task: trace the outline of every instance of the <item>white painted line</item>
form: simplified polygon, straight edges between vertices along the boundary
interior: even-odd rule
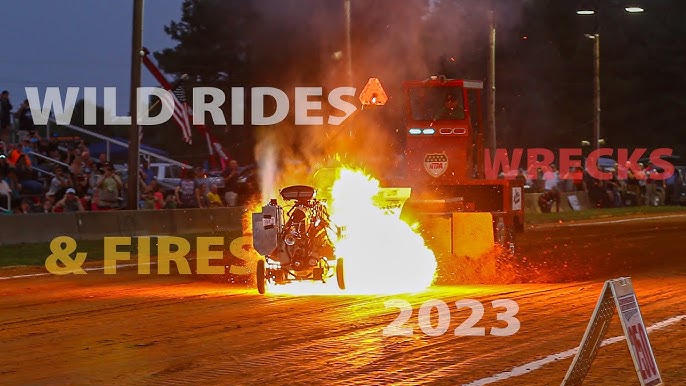
[[[599,221],[587,220],[589,221],[579,220],[584,222],[573,222],[553,223],[547,224],[533,225],[532,228],[564,227],[586,226],[599,225],[604,225],[617,223],[634,222],[646,221],[663,219],[670,218],[686,218],[686,214],[671,214],[673,215],[637,217],[623,219],[609,220]]]
[[[32,277],[51,276],[62,276],[46,272],[43,273],[29,274],[10,276],[4,277],[0,277],[0,280],[6,280],[24,278]],[[118,269],[122,268],[138,266],[138,263],[132,263],[130,264],[119,264],[113,267]],[[84,271],[103,271],[105,268],[105,266],[101,267],[91,267],[83,268]],[[146,264],[141,263],[140,265],[156,265],[158,262],[152,262],[150,263],[144,263]],[[107,266],[107,268],[111,268],[113,266]]]
[[[478,379],[462,386],[479,386],[486,385],[529,373],[539,369],[545,365],[553,362],[573,357],[580,347],[576,347],[559,353],[549,355],[541,359],[527,363],[523,365],[515,367],[510,370],[499,373],[486,378]],[[686,320],[686,315],[680,315],[656,323],[647,328],[648,333],[665,328],[682,320]],[[622,335],[606,339],[601,342],[601,347],[623,341],[626,338]]]

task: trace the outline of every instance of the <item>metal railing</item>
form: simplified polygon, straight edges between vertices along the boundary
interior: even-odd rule
[[[102,140],[106,142],[106,149],[107,159],[110,160],[110,149],[111,143],[128,149],[128,143],[111,138],[106,136],[77,126],[67,124],[65,125],[59,125],[59,126]],[[186,169],[192,168],[191,166],[186,164],[141,148],[140,147],[139,153],[154,159],[157,159],[163,162],[169,163]],[[56,125],[57,123],[52,117],[49,122]]]
[[[53,163],[61,165],[67,167],[71,166],[67,164],[58,160],[51,158],[42,154],[31,151],[27,154],[30,155],[36,156],[38,157],[46,160]]]
[[[7,208],[0,206],[0,210],[4,211],[9,212],[11,213],[12,209],[11,208],[12,198],[10,194],[9,193],[1,192],[0,191],[0,195],[4,195],[6,197],[7,201]]]

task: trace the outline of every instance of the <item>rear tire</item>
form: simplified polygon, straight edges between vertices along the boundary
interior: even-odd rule
[[[343,262],[343,258],[339,258],[337,259],[336,270],[336,275],[338,287],[342,290],[346,289],[345,288],[344,273]]]
[[[257,265],[256,276],[258,293],[262,294],[266,293],[265,292],[265,286],[266,282],[265,273],[266,273],[265,262],[264,260],[258,260]]]

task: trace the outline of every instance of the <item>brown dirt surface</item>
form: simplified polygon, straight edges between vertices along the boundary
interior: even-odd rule
[[[507,284],[468,283],[435,286],[421,293],[389,296],[312,296],[258,295],[254,288],[186,275],[138,275],[134,269],[121,269],[117,275],[105,275],[96,270],[80,276],[46,275],[43,267],[0,269],[0,379],[2,384],[151,384],[219,384],[223,385],[282,384],[373,384],[452,385],[467,384],[578,346],[605,279],[631,275],[646,326],[686,313],[686,260],[684,256],[686,217],[671,217],[658,220],[533,228],[518,236],[516,257],[495,267],[496,275],[507,278]],[[663,378],[668,385],[686,385],[686,318],[648,335]],[[584,384],[603,385],[639,384],[625,341],[602,347]],[[559,385],[572,359],[567,357],[525,374],[493,383],[499,385]],[[449,309],[449,328],[445,334],[430,336],[423,332],[417,319],[422,305],[431,300],[444,301]],[[491,336],[492,327],[504,327],[491,303],[498,298],[516,301],[521,328],[513,336]],[[485,328],[485,336],[455,336],[453,332],[470,315],[470,310],[456,307],[456,300],[474,299],[484,304],[484,314],[474,326]],[[399,308],[384,306],[388,299],[403,299],[410,303],[414,311],[404,326],[413,328],[413,336],[384,336],[383,330],[399,316]],[[606,337],[621,335],[621,327],[616,315]],[[435,328],[438,314],[433,309],[431,320]]]

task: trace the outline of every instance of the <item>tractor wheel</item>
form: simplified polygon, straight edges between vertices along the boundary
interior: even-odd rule
[[[346,289],[345,288],[344,273],[343,262],[343,258],[339,258],[337,259],[336,270],[336,275],[338,287],[342,290]]]
[[[266,280],[265,275],[266,271],[265,266],[265,261],[260,259],[257,263],[256,277],[257,283],[257,287],[258,291],[261,295],[265,293],[265,288]]]

